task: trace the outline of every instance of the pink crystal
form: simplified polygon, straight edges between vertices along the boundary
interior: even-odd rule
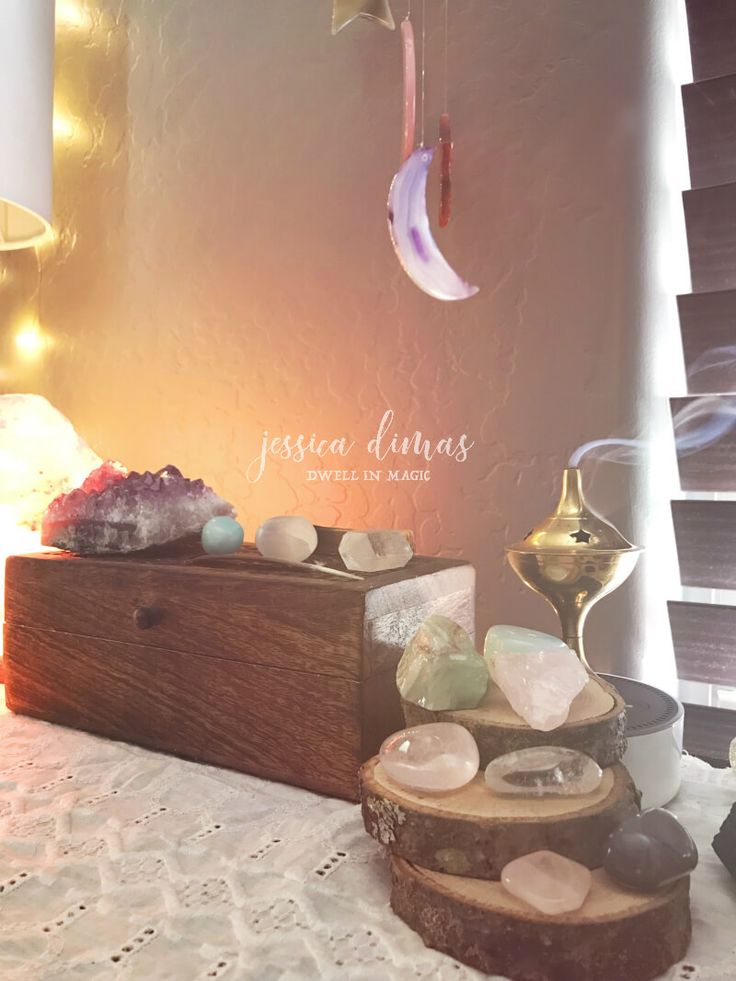
[[[122,474],[116,466],[107,462],[88,476],[82,486],[53,500],[44,515],[42,527],[42,543],[81,554],[98,554],[136,551],[168,543],[200,531],[209,518],[221,515],[235,517],[234,509],[201,480],[189,480],[175,467],[169,465],[156,472]]]
[[[588,678],[586,671],[573,652],[560,650],[539,652],[535,654],[501,653],[496,655],[492,669],[493,678],[505,694],[513,709],[533,728],[539,731],[550,731],[562,725],[567,719],[571,703],[586,685]]]
[[[551,851],[541,850],[514,859],[505,866],[501,874],[501,881],[508,892],[545,914],[556,915],[576,910],[582,906],[591,887],[592,877],[589,869],[577,862]]]
[[[461,788],[476,776],[479,766],[479,750],[472,735],[463,727],[454,723],[431,723],[400,731],[387,738],[380,749],[380,761],[386,774],[396,783],[411,790],[430,792],[447,792]]]

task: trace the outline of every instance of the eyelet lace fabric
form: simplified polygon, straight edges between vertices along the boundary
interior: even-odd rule
[[[0,977],[5,981],[84,981],[115,979],[190,981],[345,979],[352,981],[408,981],[415,978],[468,981],[485,976],[427,948],[389,909],[389,868],[383,849],[364,832],[358,806],[249,776],[191,763],[23,717],[0,716]],[[736,775],[686,757],[683,788],[673,807],[697,840],[702,860],[693,878],[694,939],[687,959],[664,976],[673,981],[733,981],[736,962],[736,887],[711,850],[709,842],[736,795]]]

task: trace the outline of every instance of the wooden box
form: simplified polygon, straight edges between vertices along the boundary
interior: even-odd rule
[[[248,545],[235,556],[216,558],[200,554],[165,558],[107,557],[81,558],[59,553],[18,556],[7,559],[4,643],[7,706],[13,711],[193,759],[303,786],[322,793],[358,800],[358,766],[375,753],[385,735],[404,726],[395,681],[395,668],[404,646],[422,620],[435,611],[453,618],[474,632],[474,568],[459,561],[415,556],[403,570],[371,574],[358,581],[265,561]]]

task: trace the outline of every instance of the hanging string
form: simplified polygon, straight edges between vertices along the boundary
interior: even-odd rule
[[[422,0],[422,17],[421,64],[421,110],[420,133],[420,146],[424,146],[425,105],[425,74],[426,52],[426,0]]]
[[[443,107],[446,114],[448,111],[448,6],[449,0],[444,0],[444,82],[443,86],[444,90]]]
[[[440,227],[445,227],[449,222],[451,213],[452,181],[451,177],[453,148],[450,120],[448,108],[448,53],[449,43],[448,20],[448,10],[449,0],[444,0],[444,104],[439,123],[439,140],[441,151],[440,200],[439,221]]]

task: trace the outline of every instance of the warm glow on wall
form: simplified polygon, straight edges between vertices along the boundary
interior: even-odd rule
[[[74,0],[57,0],[56,5],[56,25],[66,28],[80,30],[88,30],[92,28],[93,22],[91,15],[80,3],[74,2]]]
[[[38,322],[30,320],[22,324],[16,332],[14,339],[16,349],[24,360],[33,361],[40,357],[44,351],[50,344],[50,338],[42,330]]]
[[[55,113],[53,121],[53,128],[54,138],[67,141],[73,141],[77,129],[73,121],[67,116]]]
[[[57,147],[61,144],[70,149],[75,148],[88,149],[92,142],[91,135],[89,128],[81,119],[73,117],[67,113],[55,110],[53,121],[53,130],[54,140]]]

